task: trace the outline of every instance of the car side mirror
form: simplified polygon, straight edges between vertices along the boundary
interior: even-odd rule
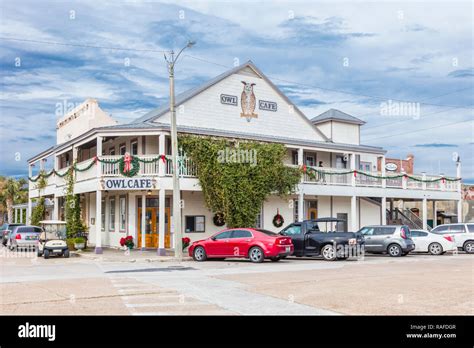
[[[217,239],[213,236],[209,238],[212,240],[215,241]]]

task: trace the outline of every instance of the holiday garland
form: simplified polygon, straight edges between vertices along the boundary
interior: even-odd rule
[[[307,174],[314,178],[315,178],[317,173],[319,176],[328,175],[343,175],[352,174],[356,177],[357,175],[361,175],[373,178],[380,179],[393,179],[404,178],[416,181],[418,182],[431,183],[442,181],[443,182],[447,181],[452,182],[460,181],[462,178],[450,178],[442,176],[442,177],[434,179],[424,179],[420,178],[404,173],[396,175],[385,176],[381,175],[376,175],[357,170],[352,170],[341,172],[331,172],[320,170],[310,167],[303,165],[302,168],[302,172]]]
[[[160,155],[156,157],[149,159],[142,159],[135,156],[130,156],[132,157],[131,161],[133,168],[131,173],[122,173],[125,166],[124,156],[120,158],[116,159],[103,159],[96,157],[93,158],[91,162],[83,167],[79,167],[76,163],[69,167],[63,172],[53,169],[48,172],[42,172],[34,177],[28,177],[29,181],[33,182],[37,182],[41,178],[46,179],[53,175],[63,178],[72,170],[78,172],[84,172],[92,168],[97,162],[111,164],[115,164],[119,163],[119,169],[122,174],[129,177],[133,176],[137,174],[139,169],[139,162],[144,163],[153,163],[157,162],[161,159],[165,164],[170,160],[164,155]]]

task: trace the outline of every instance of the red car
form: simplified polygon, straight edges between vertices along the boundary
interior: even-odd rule
[[[278,261],[282,258],[292,254],[294,249],[291,238],[282,236],[278,234],[263,229],[247,228],[237,228],[235,229],[228,229],[217,233],[207,239],[196,241],[189,247],[189,254],[195,261],[204,261],[209,258],[219,258],[221,259],[234,257],[248,258],[253,262],[259,263],[264,261],[265,258],[269,258],[273,261]]]

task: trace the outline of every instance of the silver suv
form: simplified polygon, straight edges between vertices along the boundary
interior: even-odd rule
[[[363,235],[365,240],[364,249],[366,252],[373,253],[387,253],[393,257],[406,256],[411,251],[415,249],[415,245],[411,237],[411,232],[408,226],[404,225],[376,225],[372,226],[366,226],[358,231]]]
[[[432,233],[443,235],[448,235],[454,238],[456,245],[459,250],[463,250],[467,253],[474,253],[474,223],[455,223],[451,224],[446,224],[440,225],[431,230]]]

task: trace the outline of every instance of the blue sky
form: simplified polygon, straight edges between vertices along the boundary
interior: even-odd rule
[[[178,92],[195,86],[221,73],[235,64],[250,59],[311,118],[333,107],[368,121],[362,129],[361,142],[368,145],[384,146],[390,157],[403,158],[410,153],[415,154],[415,172],[455,175],[454,151],[461,156],[465,181],[474,182],[474,82],[472,1],[365,2],[361,1],[219,1],[128,2],[68,1],[14,1],[2,0],[0,37],[85,45],[128,48],[137,50],[115,50],[55,45],[1,39],[0,64],[1,87],[0,112],[2,121],[0,174],[18,176],[27,174],[26,159],[55,143],[55,110],[58,103],[79,103],[89,97],[98,99],[101,107],[120,122],[128,122],[166,101],[168,92],[167,72],[162,53],[142,50],[165,50],[182,47],[189,38],[198,42],[178,64],[176,70]],[[419,114],[396,115],[382,113],[383,103],[401,101],[420,103]]]

